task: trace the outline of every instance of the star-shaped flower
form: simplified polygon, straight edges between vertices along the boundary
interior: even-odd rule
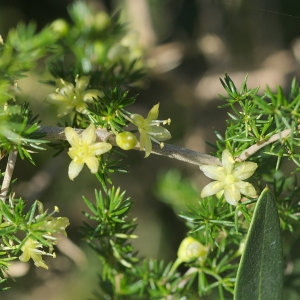
[[[171,135],[169,131],[160,125],[161,124],[165,125],[167,124],[169,125],[171,121],[170,119],[166,120],[157,120],[159,112],[159,104],[155,104],[149,112],[146,119],[141,116],[142,115],[136,114],[132,114],[130,117],[132,123],[137,126],[140,133],[140,150],[145,149],[145,157],[147,157],[151,154],[152,146],[151,140],[157,143],[162,147],[165,145],[161,142],[171,138]]]
[[[66,139],[67,139],[71,146],[69,149],[68,155],[71,157],[72,161],[69,166],[68,174],[70,179],[73,180],[80,173],[85,163],[93,174],[98,171],[99,163],[98,159],[95,157],[111,150],[112,146],[111,144],[104,142],[96,142],[96,129],[94,124],[90,124],[80,135],[71,127],[66,127],[65,130]]]
[[[38,248],[42,248],[42,244],[41,244],[36,240],[34,240],[30,238],[29,237],[21,248],[22,253],[19,257],[20,261],[25,262],[29,261],[30,258],[32,258],[34,262],[37,267],[42,267],[46,269],[48,269],[48,267],[45,263],[42,258],[42,255],[48,254],[41,250],[36,249]],[[56,255],[51,255],[54,256]]]
[[[44,101],[51,104],[58,106],[57,117],[62,117],[68,114],[75,108],[78,113],[87,114],[87,103],[91,103],[95,100],[92,98],[96,98],[103,95],[101,91],[94,89],[85,90],[89,83],[89,79],[86,75],[79,78],[78,75],[75,80],[75,87],[73,84],[63,80],[64,79],[60,79],[56,82],[58,87],[55,93],[52,93],[47,96]]]
[[[208,177],[215,180],[204,187],[201,193],[201,197],[206,197],[217,193],[223,190],[226,201],[232,205],[237,205],[237,203],[241,198],[241,193],[249,197],[255,197],[256,193],[255,189],[252,184],[242,181],[252,176],[255,171],[257,167],[257,164],[253,162],[243,162],[235,166],[235,162],[233,157],[229,150],[225,149],[222,154],[222,166],[214,165],[204,165],[200,166],[200,170]]]

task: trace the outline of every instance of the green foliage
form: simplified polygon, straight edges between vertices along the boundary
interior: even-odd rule
[[[270,139],[274,134],[279,134],[280,138],[275,141],[265,153],[271,155],[277,156],[277,169],[282,158],[286,157],[294,161],[297,166],[299,165],[297,150],[299,146],[298,131],[298,109],[300,96],[298,84],[294,78],[291,87],[290,95],[286,97],[283,92],[282,88],[278,86],[276,94],[267,87],[266,92],[261,96],[257,95],[258,88],[252,89],[247,89],[247,76],[246,76],[239,93],[233,82],[229,76],[225,73],[225,79],[220,81],[228,94],[227,96],[219,96],[228,103],[220,107],[225,107],[230,106],[233,112],[227,112],[230,118],[227,122],[227,127],[224,138],[219,135],[220,141],[216,142],[220,153],[225,148],[230,149],[236,157],[252,145],[256,143]]]
[[[158,177],[157,184],[155,189],[155,193],[159,198],[163,202],[172,207],[175,213],[178,213],[183,211],[187,211],[189,205],[195,205],[197,204],[200,191],[195,188],[191,183],[189,179],[184,179],[179,170],[171,169],[166,172],[162,172]]]
[[[116,133],[122,130],[122,129],[128,122],[125,118],[129,113],[124,108],[133,104],[135,101],[136,96],[132,97],[128,97],[128,91],[122,92],[120,88],[116,87],[110,90],[104,89],[104,96],[97,99],[93,104],[90,110],[89,119],[94,123],[101,126],[102,128],[106,128],[107,130],[111,130]]]
[[[52,216],[56,211],[49,214],[47,211],[44,211],[42,203],[36,200],[26,212],[25,209],[26,203],[22,198],[17,199],[10,196],[8,204],[0,200],[0,234],[1,238],[0,267],[3,272],[7,271],[11,261],[17,259],[21,249],[29,238],[36,240],[43,246],[49,248],[49,252],[52,253],[53,249],[53,245],[55,245],[57,241],[55,234],[59,233],[66,235],[65,227],[69,225],[69,222],[67,218],[55,218]],[[49,255],[45,251],[43,254]],[[2,277],[2,283],[5,281]]]
[[[44,135],[36,132],[39,128],[39,121],[37,121],[37,116],[34,116],[29,108],[29,104],[25,102],[21,105],[9,106],[4,106],[2,117],[2,121],[0,127],[0,145],[3,155],[10,152],[10,151],[17,150],[21,158],[24,159],[25,157],[33,164],[33,160],[30,154],[31,151],[27,149],[32,148],[36,150],[43,150],[45,149],[39,145],[47,143],[47,141],[39,139]]]
[[[83,2],[77,1],[68,9],[73,22],[71,26],[67,25],[69,29],[67,34],[61,35],[59,41],[53,48],[53,56],[50,61],[48,67],[51,74],[56,78],[62,78],[72,83],[77,74],[88,74],[91,79],[91,85],[93,88],[112,87],[116,84],[123,86],[131,85],[141,79],[145,73],[144,67],[138,56],[130,56],[131,48],[122,42],[122,40],[128,32],[125,26],[118,21],[117,17],[111,18],[104,12],[100,12],[94,15],[90,8],[86,6]],[[120,55],[113,49],[119,47]]]
[[[211,195],[202,200],[199,189],[195,187],[177,171],[172,170],[160,176],[155,192],[163,202],[170,206],[184,223],[190,239],[202,245],[206,255],[198,255],[197,249],[192,248],[192,259],[164,263],[155,259],[142,259],[129,241],[135,237],[136,218],[129,218],[133,203],[120,188],[115,188],[110,174],[116,172],[126,172],[126,167],[121,165],[124,154],[114,145],[111,151],[99,158],[99,168],[95,175],[99,182],[94,201],[82,197],[90,212],[82,212],[86,218],[81,229],[82,237],[96,253],[99,260],[99,292],[94,293],[95,299],[197,299],[201,296],[211,300],[217,294],[218,299],[230,299],[235,292],[237,299],[243,299],[247,283],[255,283],[246,294],[252,298],[252,290],[263,299],[275,299],[281,289],[283,261],[280,244],[280,234],[298,234],[300,210],[297,178],[294,174],[289,176],[284,173],[282,163],[287,161],[293,163],[292,173],[300,169],[299,150],[299,110],[300,96],[298,83],[293,79],[289,95],[285,96],[281,86],[274,92],[267,88],[261,97],[258,93],[260,88],[247,89],[247,75],[239,91],[227,73],[221,81],[227,95],[219,95],[226,102],[220,107],[229,109],[227,125],[224,135],[218,133],[213,155],[220,157],[225,148],[236,158],[236,165],[247,159],[257,163],[259,167],[250,181],[255,187],[257,194],[254,198],[242,197],[235,206],[228,204],[223,194]],[[58,84],[59,89],[46,98],[51,103],[58,101],[61,110],[59,116],[69,115],[64,125],[84,129],[92,123],[107,133],[108,141],[116,135],[127,130],[131,107],[139,97],[131,95],[130,86],[137,85],[144,78],[145,68],[135,33],[119,22],[118,15],[111,17],[103,11],[94,13],[84,2],[75,2],[69,9],[71,23],[58,19],[37,34],[33,23],[27,25],[21,24],[11,31],[0,46],[0,145],[1,157],[16,151],[23,158],[33,162],[30,152],[44,149],[40,145],[46,142],[39,131],[40,123],[30,109],[28,103],[20,103],[16,81],[34,68],[37,60],[43,57],[52,78],[45,82],[52,85]],[[55,233],[65,234],[68,218],[56,218],[44,211],[41,203],[37,201],[25,212],[25,200],[14,198],[12,176],[7,187],[4,179],[1,189],[0,214],[0,270],[6,272],[10,262],[29,250],[28,242],[36,242],[37,257],[31,256],[37,266],[44,266],[40,255],[51,255],[56,241]],[[156,104],[146,124],[143,116],[135,115],[142,125],[133,123],[138,129],[146,134],[149,151],[150,136],[155,139],[165,132],[155,126],[169,121],[156,121],[159,108]],[[70,146],[63,141],[52,145],[59,153]],[[89,154],[90,143],[78,144],[78,152]],[[230,184],[231,177],[224,174],[224,182]],[[269,288],[272,275],[277,275],[272,282],[277,286]],[[40,247],[49,248],[49,252],[38,252]],[[240,261],[246,237],[246,249]],[[71,162],[77,164],[78,157],[73,157]],[[95,165],[95,161],[87,160],[86,164]],[[271,258],[281,263],[272,265]],[[278,247],[269,249],[274,241]],[[4,283],[4,277],[0,277],[0,283]],[[264,190],[267,183],[269,190]]]

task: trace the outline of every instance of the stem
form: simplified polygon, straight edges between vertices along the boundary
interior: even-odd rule
[[[4,203],[8,192],[11,180],[17,157],[17,151],[15,150],[11,150],[8,157],[8,160],[5,172],[4,178],[2,184],[0,195],[0,201],[1,199]]]
[[[153,147],[151,153],[164,156],[175,159],[185,162],[197,165],[210,164],[221,165],[219,159],[213,156],[177,146],[168,144],[164,144],[164,146],[162,149],[159,144],[153,143]],[[241,162],[247,159],[256,152],[260,149],[271,143],[275,142],[290,135],[292,131],[290,128],[276,134],[265,140],[259,142],[251,146],[247,149],[242,152],[235,160]],[[56,139],[65,140],[64,127],[42,126],[38,132],[45,133],[47,139]],[[96,133],[99,141],[112,143],[112,145],[116,145],[115,136],[113,133],[110,133],[103,129],[97,129]],[[79,134],[84,130],[82,129],[75,129]],[[139,150],[139,144],[133,150]],[[300,126],[298,126],[299,131],[300,130]]]
[[[164,156],[193,164],[199,165],[206,164],[214,164],[221,165],[219,159],[213,156],[195,151],[188,149],[168,144],[164,144],[164,148],[160,148],[160,145],[153,143],[152,153]],[[54,139],[65,140],[64,127],[42,126],[38,132],[46,134],[45,138]],[[112,143],[111,144],[116,146],[115,135],[112,133],[110,133],[103,129],[97,129],[96,133],[99,141]],[[73,129],[79,134],[84,130],[82,129]],[[139,145],[137,145],[133,150],[140,150]]]
[[[292,131],[291,129],[286,129],[276,134],[265,140],[259,142],[251,146],[247,149],[242,152],[239,156],[235,158],[235,160],[240,162],[245,160],[248,158],[260,149],[264,147],[269,144],[284,138],[290,135]],[[300,126],[298,126],[298,131],[300,128]]]

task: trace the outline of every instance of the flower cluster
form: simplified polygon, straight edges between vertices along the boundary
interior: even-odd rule
[[[169,131],[160,125],[161,124],[165,125],[167,124],[169,125],[171,121],[170,119],[166,120],[157,120],[159,112],[159,104],[155,104],[149,112],[146,119],[142,116],[138,114],[132,114],[130,117],[130,121],[136,126],[137,126],[140,133],[140,150],[145,149],[145,157],[149,156],[152,150],[152,145],[151,140],[157,143],[162,147],[165,145],[162,142],[167,140],[171,138],[171,135]]]
[[[225,198],[228,203],[232,205],[236,205],[241,198],[241,193],[249,197],[255,197],[256,193],[255,189],[252,184],[242,181],[252,176],[256,169],[257,168],[257,164],[253,162],[243,162],[235,166],[235,161],[232,155],[229,150],[225,149],[222,154],[222,166],[214,165],[204,165],[200,166],[200,170],[208,177],[215,180],[204,187],[201,193],[201,197],[206,197],[220,192],[224,193]]]
[[[73,128],[69,127],[65,127],[65,133],[67,141],[70,143],[71,147],[68,152],[68,154],[72,160],[69,166],[68,175],[71,180],[78,176],[85,163],[92,173],[97,173],[99,166],[99,162],[96,156],[100,155],[111,150],[112,146],[111,144],[104,142],[96,142],[96,129],[94,124],[92,123],[79,135]]]
[[[89,79],[86,75],[79,78],[78,75],[75,80],[75,87],[73,84],[63,80],[64,79],[60,79],[56,82],[58,87],[55,93],[52,93],[47,96],[44,101],[51,104],[58,106],[57,117],[62,117],[70,113],[74,109],[78,112],[83,114],[87,114],[87,103],[91,103],[95,100],[93,99],[104,95],[100,90],[92,89],[86,90],[89,84]]]

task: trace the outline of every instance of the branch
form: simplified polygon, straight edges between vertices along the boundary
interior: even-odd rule
[[[164,156],[182,161],[197,165],[208,164],[212,164],[221,165],[219,159],[213,156],[184,148],[168,144],[165,144],[163,148],[160,148],[160,145],[153,143],[152,153]],[[38,132],[46,134],[45,138],[51,140],[56,139],[61,140],[65,140],[64,127],[42,126]],[[98,141],[107,142],[111,143],[112,145],[116,145],[115,136],[113,133],[110,133],[103,129],[97,129],[96,133],[98,138],[97,139]],[[81,133],[84,129],[75,129],[77,133]],[[133,150],[140,150],[139,145],[137,145]]]
[[[209,164],[222,165],[219,159],[213,156],[188,149],[169,144],[164,144],[164,148],[160,148],[160,145],[153,143],[153,145],[151,153],[158,155],[164,156],[175,159],[192,164],[198,165]],[[239,156],[235,158],[236,161],[241,162],[247,159],[259,150],[269,144],[277,141],[290,135],[293,129],[287,129],[276,134],[265,140],[259,142],[251,146],[247,149],[242,152]],[[64,127],[42,126],[38,132],[46,134],[46,138],[51,139],[56,139],[65,140]],[[110,133],[103,129],[97,129],[96,133],[99,141],[108,142],[116,146],[115,135],[112,133]],[[84,130],[82,129],[75,129],[79,134]],[[140,150],[139,144],[133,150]],[[298,126],[299,131],[300,130],[300,126]]]
[[[11,180],[17,157],[17,151],[15,150],[11,150],[8,157],[8,160],[1,188],[0,196],[0,200],[4,202],[5,202],[6,197],[8,192]]]
[[[235,160],[240,162],[245,160],[247,159],[256,152],[260,149],[264,147],[269,144],[284,138],[290,135],[292,131],[292,129],[286,129],[276,134],[265,140],[261,141],[251,146],[247,149],[242,152],[239,156],[235,158]],[[298,130],[300,130],[300,126],[298,126]]]

